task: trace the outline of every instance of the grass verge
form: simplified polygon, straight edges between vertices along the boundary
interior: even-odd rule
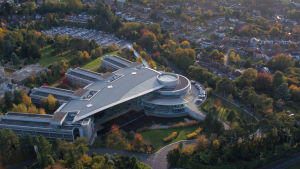
[[[300,162],[296,164],[287,168],[288,169],[299,169],[300,167]]]

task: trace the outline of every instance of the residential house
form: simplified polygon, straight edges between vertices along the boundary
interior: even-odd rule
[[[242,55],[242,56],[246,54],[246,48],[242,47],[240,49],[239,47],[236,51],[236,54]]]
[[[249,38],[248,37],[244,37],[243,39],[242,37],[242,42],[244,43],[248,43],[249,42]]]
[[[274,43],[274,42],[273,38],[269,37],[268,37],[264,39],[264,44],[267,45],[273,45]]]
[[[271,75],[271,73],[268,67],[264,67],[262,68],[260,73],[266,73],[270,75]]]
[[[232,39],[232,42],[236,43],[240,43],[241,41],[241,40],[238,36],[234,36]]]
[[[250,46],[255,46],[259,44],[260,42],[260,40],[255,38],[251,38],[250,41]]]
[[[151,8],[144,8],[144,12],[147,12],[151,10]]]
[[[240,21],[238,19],[234,18],[229,18],[229,21],[234,23]]]
[[[283,39],[282,40],[282,44],[284,45],[288,45],[290,43],[289,39],[285,38]]]
[[[205,48],[208,47],[212,46],[214,42],[208,39],[203,39],[200,41],[200,45]]]
[[[227,77],[231,77],[232,72],[229,67],[222,67],[224,68],[220,68],[218,71],[218,76]]]
[[[37,13],[36,13],[32,15],[34,18],[38,20],[41,19],[41,15]]]
[[[264,53],[260,50],[259,49],[255,49],[253,52],[253,58],[256,60],[262,60],[266,59],[265,56],[266,56],[265,53]]]
[[[230,79],[233,80],[241,76],[243,74],[239,71],[236,71],[232,73]]]
[[[282,44],[282,40],[280,38],[276,37],[275,39],[274,37],[274,44],[278,44],[281,45]]]
[[[223,37],[222,40],[225,41],[225,40],[228,41],[230,40],[230,36],[227,35]]]
[[[222,31],[219,30],[215,32],[215,35],[220,38],[221,38],[225,37],[225,33]]]
[[[219,63],[214,63],[216,62],[212,63],[209,65],[209,71],[215,74],[217,74],[219,69],[221,68],[221,64]]]
[[[212,62],[212,60],[206,57],[205,58],[201,58],[198,62],[199,65],[204,68],[208,68]]]

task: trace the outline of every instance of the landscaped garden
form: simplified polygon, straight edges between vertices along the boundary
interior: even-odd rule
[[[243,124],[247,124],[252,122],[256,122],[255,118],[254,117],[250,115],[241,108],[235,105],[230,102],[216,96],[212,96],[206,100],[200,107],[199,105],[199,110],[209,113],[211,113],[215,116],[216,116],[225,121],[233,127],[233,128],[239,126]],[[231,112],[235,112],[232,115]]]
[[[143,136],[143,137],[145,141],[148,141],[155,146],[155,150],[156,152],[158,151],[165,146],[171,143],[173,143],[182,140],[188,140],[188,139],[187,135],[192,133],[196,131],[199,127],[202,127],[202,124],[201,124],[193,126],[180,128],[161,129],[155,129],[139,133]],[[171,135],[173,132],[177,132],[177,135],[169,141],[166,141],[166,143],[163,139]]]

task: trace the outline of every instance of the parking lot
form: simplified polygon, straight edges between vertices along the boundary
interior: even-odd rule
[[[67,27],[53,27],[53,28],[49,30],[41,31],[42,34],[45,34],[49,36],[55,37],[55,35],[59,33],[59,34],[64,35],[71,36],[75,38],[77,37],[85,40],[89,40],[90,41],[94,39],[99,44],[102,46],[106,47],[111,44],[117,43],[119,47],[125,45],[125,44],[124,40],[119,39],[113,34],[109,34],[102,31],[84,29],[84,28],[69,27],[65,26]]]

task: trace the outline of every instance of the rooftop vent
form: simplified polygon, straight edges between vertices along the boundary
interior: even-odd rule
[[[91,104],[89,104],[85,106],[89,107],[87,108],[94,106]]]
[[[136,72],[132,72],[132,74],[138,74]]]
[[[112,87],[114,86],[111,85],[107,86],[107,88],[114,88]]]

